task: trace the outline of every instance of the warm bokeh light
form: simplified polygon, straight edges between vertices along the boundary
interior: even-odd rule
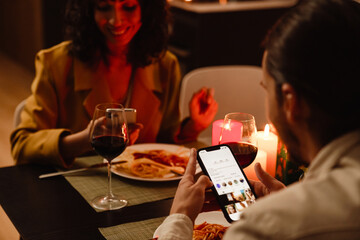
[[[231,130],[230,122],[229,122],[225,124],[223,128],[227,130]]]

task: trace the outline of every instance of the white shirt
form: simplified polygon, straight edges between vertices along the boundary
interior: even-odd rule
[[[310,165],[305,176],[301,182],[295,183],[283,190],[260,199],[253,205],[243,211],[241,219],[230,226],[224,236],[223,240],[244,239],[324,239],[328,240],[335,239],[360,239],[360,130],[342,136],[333,141],[322,149]],[[175,239],[179,240],[192,239],[192,222],[187,216],[180,214],[173,214],[166,218],[159,229],[159,240]]]

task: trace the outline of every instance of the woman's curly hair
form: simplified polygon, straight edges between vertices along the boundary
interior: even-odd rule
[[[106,39],[97,26],[94,17],[94,12],[96,0],[69,0],[65,14],[66,35],[72,42],[70,46],[70,53],[85,63],[93,64],[102,59],[107,63],[107,57],[109,50],[106,44]],[[142,26],[131,41],[129,46],[129,50],[127,56],[127,61],[134,66],[139,67],[143,67],[148,65],[155,59],[161,56],[165,51],[167,47],[168,35],[168,6],[166,0],[138,0],[141,8],[141,15]]]

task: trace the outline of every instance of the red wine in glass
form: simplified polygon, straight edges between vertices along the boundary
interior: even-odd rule
[[[104,210],[110,210],[119,209],[126,206],[128,201],[112,193],[111,184],[111,161],[122,153],[126,148],[128,141],[126,118],[122,104],[112,103],[104,103],[102,104],[98,104],[95,108],[93,119],[91,123],[89,139],[94,150],[101,156],[105,158],[108,163],[108,191],[107,195],[102,195],[95,198],[91,201],[91,205],[97,209]]]
[[[244,168],[250,165],[255,159],[257,154],[258,148],[255,146],[251,144],[242,142],[230,142],[225,144],[229,145],[241,167]]]
[[[124,137],[107,135],[102,135],[92,138],[91,144],[95,151],[100,155],[110,162],[116,157],[120,155],[125,149],[127,145],[127,141],[125,141]]]

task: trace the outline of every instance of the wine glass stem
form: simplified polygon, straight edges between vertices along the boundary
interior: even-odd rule
[[[108,197],[113,197],[112,189],[111,178],[111,162],[108,161]]]

